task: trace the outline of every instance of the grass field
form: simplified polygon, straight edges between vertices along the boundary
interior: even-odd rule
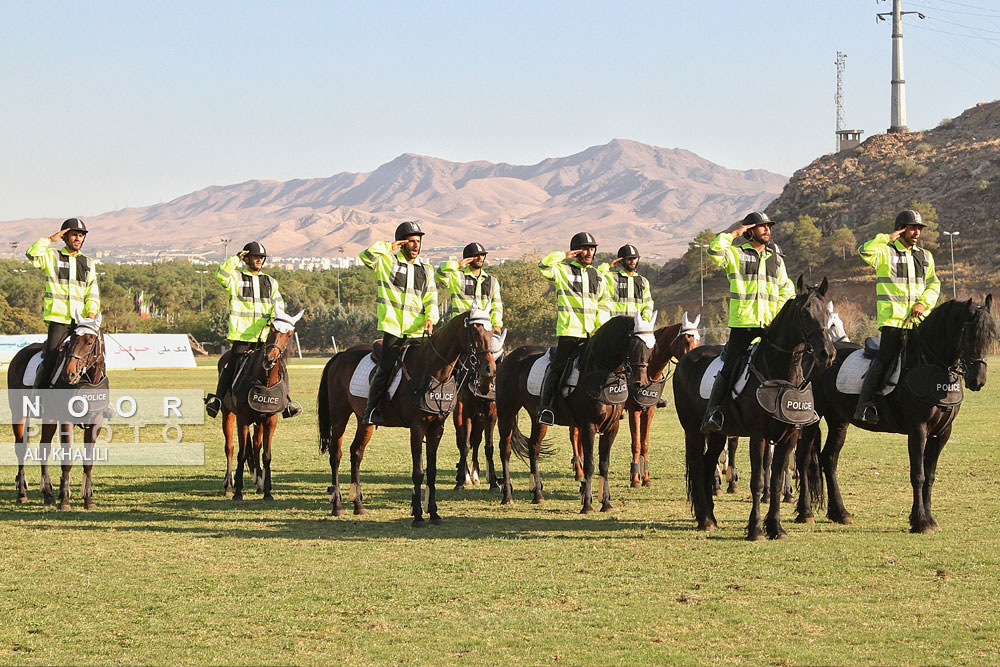
[[[452,427],[447,427],[439,461],[441,526],[409,527],[410,467],[406,431],[381,429],[369,447],[362,471],[369,516],[329,517],[329,465],[317,448],[315,393],[324,359],[307,359],[292,371],[293,394],[307,406],[307,415],[280,424],[274,458],[275,503],[265,504],[255,491],[240,505],[222,496],[224,459],[218,422],[185,429],[185,441],[206,442],[206,465],[198,468],[97,468],[94,511],[80,509],[80,469],[74,470],[74,509],[65,513],[41,504],[38,469],[30,471],[30,504],[14,504],[14,468],[7,468],[0,489],[0,663],[7,664],[625,664],[922,664],[981,665],[1000,663],[1000,477],[995,454],[1000,377],[967,399],[938,469],[933,510],[942,530],[931,536],[909,535],[910,488],[904,436],[875,436],[851,429],[841,462],[841,482],[854,524],[832,525],[820,512],[814,525],[793,524],[791,505],[783,508],[788,541],[748,543],[743,539],[749,506],[746,490],[717,499],[718,532],[696,532],[684,493],[682,438],[672,407],[660,412],[654,425],[653,488],[628,489],[628,438],[623,432],[612,451],[612,513],[581,516],[563,428],[553,438],[558,454],[542,465],[548,502],[531,506],[525,464],[514,461],[515,505],[506,508],[485,487],[453,492],[456,457]],[[160,374],[144,371],[114,373],[112,387],[210,388],[216,378],[210,367]],[[746,481],[749,469],[744,446],[738,460]]]

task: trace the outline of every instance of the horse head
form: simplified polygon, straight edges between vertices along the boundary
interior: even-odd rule
[[[842,321],[835,309],[833,301],[827,303],[828,315],[826,328],[831,341],[835,342],[849,342],[850,340]]]
[[[972,391],[979,391],[985,385],[987,378],[987,365],[986,356],[997,339],[997,324],[992,312],[993,294],[988,294],[983,305],[974,305],[971,299],[967,302],[969,317],[963,331],[960,353],[960,358],[964,372],[966,387]]]
[[[650,320],[645,320],[639,312],[634,315],[632,330],[628,340],[625,359],[626,369],[632,382],[644,387],[649,383],[648,372],[649,360],[656,342],[654,332],[658,312],[654,311]]]
[[[296,325],[305,311],[300,310],[298,314],[291,316],[279,309],[270,323],[270,331],[265,342],[263,363],[265,371],[271,371],[288,352],[288,346],[294,335]]]
[[[492,329],[492,322],[488,311],[480,308],[474,303],[466,318],[465,325],[465,348],[464,352],[467,356],[467,364],[475,374],[480,391],[484,393],[488,391],[496,372],[496,366],[494,349],[495,345]],[[501,334],[499,342],[501,350],[506,337],[506,330]]]
[[[66,348],[66,359],[61,376],[62,381],[71,386],[78,385],[92,369],[103,365],[103,340],[100,327],[103,315],[99,314],[93,319],[78,319]],[[95,381],[100,378],[91,378]]]
[[[825,297],[829,284],[825,276],[820,286],[806,286],[801,274],[796,284],[796,296],[785,305],[768,328],[774,331],[772,343],[779,347],[783,346],[791,350],[804,345],[805,352],[811,354],[813,364],[827,370],[833,363],[836,351],[827,334],[825,324],[827,320],[827,310]]]
[[[670,345],[671,358],[678,360],[688,352],[700,345],[701,341],[699,328],[701,316],[700,314],[692,321],[688,319],[688,313],[685,311],[682,316],[681,327],[679,332]]]

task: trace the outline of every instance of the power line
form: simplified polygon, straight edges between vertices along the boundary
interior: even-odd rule
[[[992,86],[995,84],[984,79],[982,77],[963,66],[959,63],[939,52],[929,45],[921,40],[911,36],[912,39],[923,46],[929,51],[937,55],[951,64],[987,85]]]

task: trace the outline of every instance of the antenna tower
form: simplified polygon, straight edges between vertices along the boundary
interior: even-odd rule
[[[841,138],[840,131],[844,129],[843,77],[845,71],[847,54],[837,50],[835,65],[836,65],[836,91],[835,95],[836,117],[836,145],[838,152],[840,149]]]

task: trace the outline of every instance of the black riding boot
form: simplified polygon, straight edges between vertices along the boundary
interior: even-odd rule
[[[384,424],[384,419],[378,407],[378,404],[384,395],[390,380],[390,370],[380,364],[377,369],[370,386],[368,399],[363,416],[362,423],[366,425],[374,425],[378,426]]]
[[[284,419],[292,418],[302,413],[303,409],[300,403],[287,396],[286,399],[287,403],[286,407],[281,414]]]
[[[215,418],[222,407],[222,401],[231,388],[234,373],[238,362],[235,355],[231,353],[226,365],[220,374],[215,394],[210,394],[205,398],[206,412],[210,418]]]
[[[538,420],[540,424],[551,426],[555,424],[554,413],[552,407],[554,398],[558,388],[561,372],[556,372],[551,364],[545,376],[540,398],[540,410],[538,416]]]
[[[874,425],[878,423],[879,419],[875,402],[872,400],[876,393],[883,388],[886,366],[880,359],[873,359],[871,364],[865,376],[854,415],[854,420]]]
[[[725,373],[721,372],[715,378],[708,405],[700,429],[703,433],[719,432],[723,429],[724,423],[724,413],[722,407],[729,389],[729,383]]]

